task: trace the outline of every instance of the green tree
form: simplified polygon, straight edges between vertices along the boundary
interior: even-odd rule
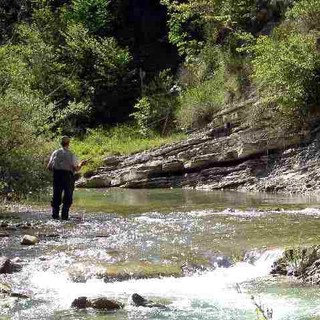
[[[279,27],[275,29],[271,37],[262,36],[258,38],[256,45],[253,46],[253,78],[258,88],[260,97],[262,98],[262,105],[269,106],[271,115],[274,119],[294,127],[307,124],[311,115],[310,112],[318,103],[320,96],[320,81],[319,77],[320,67],[320,55],[318,43],[319,31],[318,29],[320,25],[319,20],[315,18],[320,14],[320,6],[318,1],[310,1],[303,0],[296,3],[294,7],[287,12],[286,19]]]
[[[67,17],[76,23],[82,23],[90,32],[94,33],[104,28],[108,22],[112,19],[111,15],[108,10],[110,2],[109,0],[72,0],[72,9],[67,12]]]

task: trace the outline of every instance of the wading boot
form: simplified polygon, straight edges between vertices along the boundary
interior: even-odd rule
[[[52,208],[52,218],[55,219],[59,219],[59,208]]]
[[[61,220],[69,220],[69,209],[63,208],[62,207]]]

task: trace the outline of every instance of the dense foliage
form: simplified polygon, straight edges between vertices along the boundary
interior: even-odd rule
[[[63,132],[78,137],[76,152],[85,156],[86,146],[97,140],[105,144],[121,131],[132,136],[145,147],[159,144],[158,136],[169,136],[178,130],[200,128],[211,122],[216,112],[250,98],[258,101],[248,113],[250,125],[262,124],[286,130],[301,130],[318,125],[320,114],[318,110],[320,91],[320,1],[313,0],[114,0],[3,0],[0,5],[0,99],[0,189],[19,189],[24,192],[42,187],[47,178],[43,165],[52,145],[47,142]],[[120,152],[117,148],[109,146],[99,153]],[[122,126],[118,129],[109,129],[125,122],[133,123],[132,127]],[[151,144],[144,142],[150,138]]]

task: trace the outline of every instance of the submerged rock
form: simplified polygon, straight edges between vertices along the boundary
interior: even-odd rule
[[[123,307],[124,306],[120,303],[114,300],[109,299],[104,297],[99,298],[95,298],[79,297],[72,302],[71,307],[79,309],[83,309],[90,308],[101,310],[109,310],[107,311],[117,310]]]
[[[39,240],[36,236],[26,235],[24,235],[21,240],[21,245],[35,245]]]
[[[120,281],[124,281],[130,279],[141,279],[165,277],[171,277],[169,276],[179,277],[183,276],[183,272],[181,269],[180,265],[172,264],[155,264],[145,261],[134,261],[130,262],[102,263],[97,264],[90,262],[72,264],[68,270],[70,278],[75,282],[84,282],[88,279],[93,278],[100,278],[105,280],[105,282]]]
[[[30,298],[31,297],[27,294],[23,292],[15,291],[13,292],[11,292],[10,296],[13,297],[17,298],[26,299]]]

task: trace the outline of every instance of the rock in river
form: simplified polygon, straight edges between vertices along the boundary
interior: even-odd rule
[[[79,309],[83,309],[90,308],[102,310],[108,310],[110,311],[119,309],[123,307],[124,306],[120,303],[116,301],[103,297],[99,298],[95,298],[79,297],[73,301],[71,307],[73,307]]]
[[[166,309],[167,308],[165,305],[158,303],[156,303],[150,300],[145,299],[145,298],[140,295],[136,293],[134,293],[131,298],[134,305],[138,307],[143,306],[141,307],[156,308],[162,308]]]
[[[0,274],[10,274],[14,272],[20,271],[22,267],[20,264],[16,263],[15,262],[11,260],[6,257],[0,257]]]
[[[39,240],[36,236],[26,235],[24,235],[21,241],[21,244],[24,245],[35,245]]]
[[[10,260],[11,259],[9,259],[5,257],[0,257],[0,274],[11,273],[13,273],[13,265]]]

